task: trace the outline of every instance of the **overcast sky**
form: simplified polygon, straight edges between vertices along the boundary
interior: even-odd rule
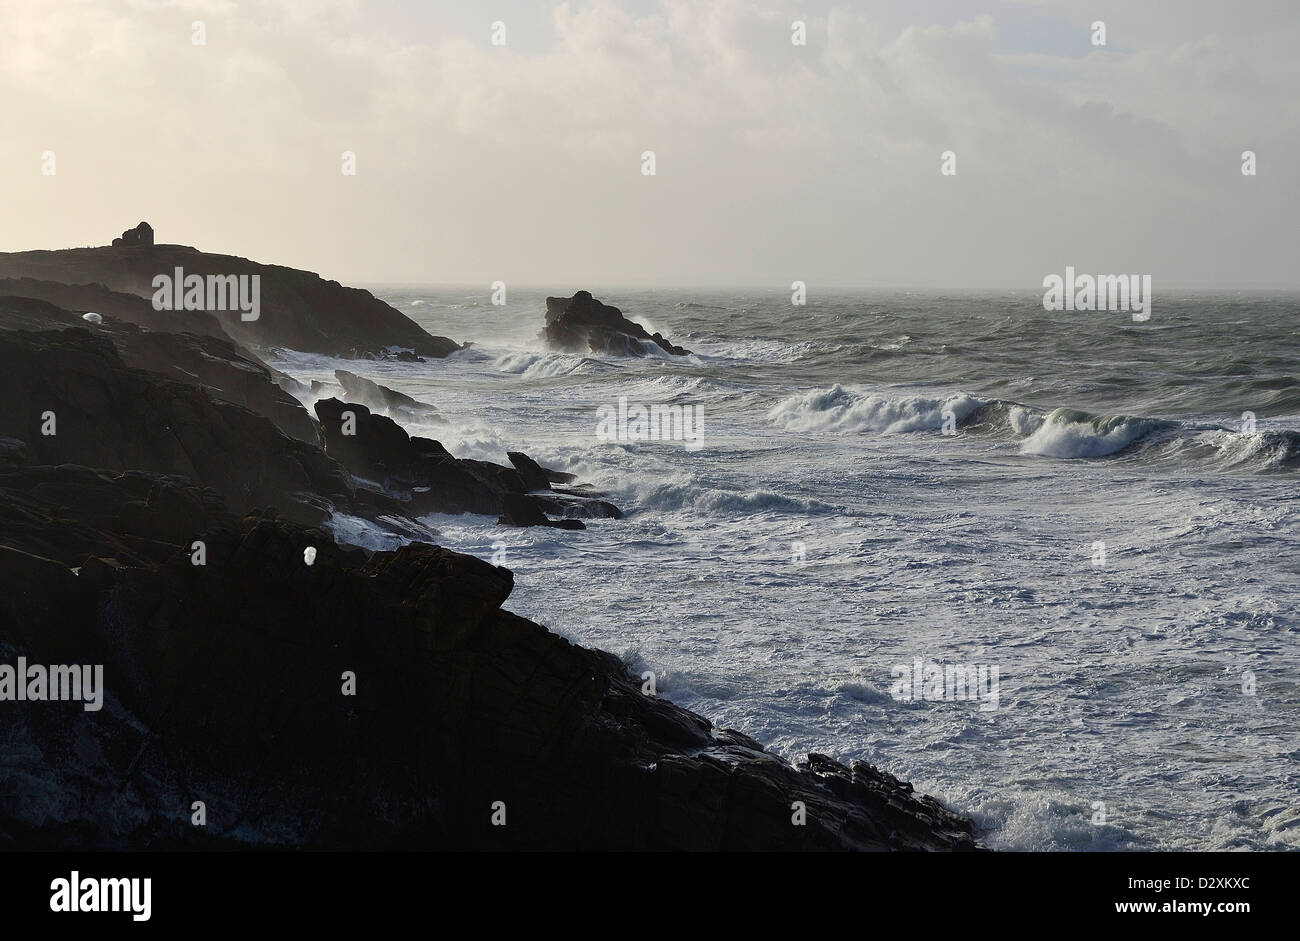
[[[612,284],[1017,286],[1036,291],[1048,272],[1146,273],[1160,285],[1300,286],[1300,4],[1293,0],[860,0],[853,2],[758,0],[427,0],[365,4],[335,0],[0,0],[1,251],[98,244],[145,218],[161,240],[305,268],[348,282],[509,283],[564,288]],[[1241,151],[1257,152],[1258,176],[1241,175]],[[807,22],[807,46],[791,44],[793,21]],[[940,175],[943,151],[956,152],[956,176]],[[491,45],[493,20],[506,23],[506,46]],[[657,176],[643,176],[641,153],[655,151]],[[356,176],[341,173],[342,151],[356,152]],[[1105,21],[1107,46],[1091,45],[1095,20]],[[43,152],[54,151],[56,175],[41,175]],[[207,45],[192,44],[193,21],[204,21]]]

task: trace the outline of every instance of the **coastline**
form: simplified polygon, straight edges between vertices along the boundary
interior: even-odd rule
[[[351,453],[318,406],[319,427],[255,353],[232,336],[168,333],[123,321],[134,305],[120,299],[99,327],[43,299],[0,297],[0,384],[7,401],[0,485],[12,499],[3,534],[5,588],[13,597],[2,626],[4,646],[34,662],[103,662],[108,704],[100,715],[29,711],[7,734],[18,758],[5,774],[19,792],[2,813],[7,844],[65,849],[229,845],[313,848],[826,849],[976,849],[973,825],[889,775],[858,761],[846,766],[816,754],[793,766],[752,740],[645,692],[618,657],[577,646],[501,608],[514,584],[509,569],[435,547],[436,536],[412,518],[425,510],[495,512],[511,525],[549,525],[618,510],[597,494],[565,493],[518,460],[512,468],[456,458],[356,402],[363,428]],[[292,294],[308,273],[296,272],[269,285],[259,331],[269,337],[311,333],[316,307]],[[321,526],[337,510],[384,523],[414,542],[394,551],[370,552],[337,544]],[[373,297],[388,311],[363,345],[369,355],[385,355],[420,327]],[[102,280],[110,290],[134,285],[141,249],[94,249],[94,272],[63,269],[67,284],[86,284],[116,252],[129,262],[127,274]],[[203,832],[190,827],[186,807],[203,796],[214,812]],[[413,355],[450,348],[432,336],[407,347]],[[27,276],[10,258],[0,257],[0,275]],[[38,415],[57,415],[57,433],[42,434]],[[492,825],[496,801],[503,802],[507,825]],[[27,285],[30,292],[56,297],[57,288]],[[339,689],[346,673],[353,673],[353,695]]]

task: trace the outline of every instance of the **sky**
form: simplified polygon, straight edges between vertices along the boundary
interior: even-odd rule
[[[0,252],[103,244],[143,218],[159,239],[311,270],[348,283],[509,283],[571,291],[585,285],[886,286],[1039,288],[1048,273],[1151,274],[1157,287],[1300,287],[1300,4],[1293,0],[569,0],[392,0],[368,3],[335,0],[0,0],[0,148]],[[1256,153],[1256,176],[1241,174],[1245,150]],[[806,45],[792,43],[794,22],[806,23]],[[943,152],[955,154],[955,174],[941,173]],[[355,175],[343,174],[343,152],[355,153]],[[1093,45],[1095,22],[1105,23],[1106,45]],[[493,45],[493,23],[504,23],[505,45]],[[654,152],[655,175],[643,174],[645,151]]]

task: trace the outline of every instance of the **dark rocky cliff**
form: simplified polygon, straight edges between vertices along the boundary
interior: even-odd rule
[[[211,312],[230,336],[243,343],[343,356],[370,356],[383,354],[390,348],[408,349],[421,356],[443,357],[461,347],[449,338],[430,335],[400,312],[364,290],[344,286],[311,272],[275,265],[265,265],[235,256],[207,253],[188,246],[162,244],[150,246],[125,246],[0,253],[0,278],[15,279],[29,278],[68,285],[102,285],[112,291],[151,299],[154,294],[153,279],[159,275],[172,276],[178,267],[187,275],[260,275],[260,319],[244,322],[238,310]],[[190,329],[182,324],[195,312],[178,310],[167,313],[178,322],[177,331]]]
[[[0,474],[0,663],[103,664],[107,697],[103,709],[88,713],[76,702],[0,702],[0,847],[98,849],[190,847],[731,850],[974,849],[971,824],[905,784],[858,761],[847,767],[817,755],[795,766],[764,751],[757,742],[653,696],[611,654],[584,649],[502,608],[514,585],[511,572],[422,541],[378,553],[336,544],[323,524],[340,509],[400,526],[409,503],[359,484],[347,467],[420,491],[420,508],[458,506],[529,517],[583,495],[550,488],[568,478],[514,452],[511,467],[455,459],[435,440],[409,437],[396,423],[357,406],[359,438],[345,443],[337,428],[345,402],[318,403],[328,454],[307,435],[286,433],[299,422],[270,375],[221,337],[146,333],[130,323],[71,327],[77,316],[37,299],[0,298]],[[190,826],[193,801],[206,803],[207,827]],[[491,825],[497,801],[505,806],[506,827]],[[55,413],[57,432],[43,434],[45,412]],[[355,675],[355,695],[344,695],[344,673]],[[801,804],[807,824],[791,822]]]

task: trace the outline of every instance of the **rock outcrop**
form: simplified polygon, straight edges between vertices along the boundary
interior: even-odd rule
[[[624,317],[620,309],[601,303],[583,289],[570,298],[548,297],[545,325],[541,337],[553,349],[572,352],[593,352],[625,356],[645,356],[647,351],[644,343],[652,343],[671,355],[688,355],[690,351],[671,343],[659,333],[650,334],[644,327]]]
[[[152,299],[155,295],[154,278],[163,274],[173,279],[177,268],[187,276],[256,276],[260,277],[260,317],[255,321],[243,321],[239,310],[208,311],[232,338],[246,345],[278,347],[348,357],[388,356],[405,349],[417,356],[443,357],[461,348],[448,338],[430,335],[403,314],[366,291],[324,280],[316,274],[282,266],[260,264],[240,257],[202,252],[186,245],[157,244],[147,252],[124,251],[110,247],[0,253],[0,278],[28,278],[71,285],[101,284],[111,291]],[[180,322],[197,312],[177,310],[166,313]]]
[[[439,420],[436,407],[416,400],[409,396],[351,372],[339,369],[335,371],[335,376],[345,396],[349,401],[361,403],[373,411],[385,411],[402,417],[422,419],[426,421]]]
[[[576,522],[578,518],[622,518],[620,510],[597,495],[577,492],[552,492],[546,480],[527,480],[518,470],[490,462],[456,458],[437,440],[409,435],[395,420],[371,412],[365,405],[330,398],[317,401],[314,406],[324,434],[326,451],[355,476],[380,487],[400,501],[407,515],[418,516],[430,513],[470,513],[499,515],[504,525],[551,525],[545,514],[551,513]],[[561,528],[584,528],[561,522]]]
[[[818,755],[792,766],[747,737],[643,692],[617,657],[580,647],[502,608],[514,581],[508,570],[425,543],[372,554],[336,546],[322,531],[259,515],[236,518],[213,491],[150,474],[38,466],[0,470],[0,662],[103,664],[105,702],[98,712],[61,702],[6,703],[0,741],[0,845],[9,849],[105,850],[189,848],[672,850],[945,850],[974,848],[970,824],[897,780],[859,761],[845,766]],[[191,804],[205,802],[206,827],[190,826]],[[193,565],[193,539],[205,542],[205,565]],[[795,801],[806,806],[806,826],[790,822]],[[492,826],[492,815],[504,811],[509,826]],[[303,561],[307,545],[317,550],[312,566]]]
[[[54,465],[68,463],[120,471],[139,470],[189,477],[220,492],[240,513],[257,507],[274,507],[291,518],[313,523],[324,521],[331,507],[352,508],[356,491],[348,473],[313,444],[286,435],[267,418],[217,397],[201,384],[176,382],[127,366],[114,344],[100,330],[83,326],[55,331],[0,331],[0,411],[0,436],[25,441],[31,463]],[[173,341],[175,337],[164,334],[134,335],[132,342]],[[151,359],[158,351],[142,345],[135,348],[140,356]],[[276,390],[267,380],[260,387]]]
[[[793,766],[746,737],[651,695],[611,654],[584,649],[501,607],[514,588],[511,571],[428,543],[428,531],[407,517],[413,511],[500,513],[512,525],[582,526],[573,516],[618,515],[618,510],[568,478],[512,451],[512,467],[454,458],[437,440],[408,435],[395,421],[333,398],[315,403],[329,455],[312,441],[268,370],[222,336],[150,331],[111,316],[93,326],[41,299],[0,297],[0,604],[0,664],[102,664],[102,709],[32,698],[0,705],[0,848],[71,850],[184,849],[962,850],[975,848],[971,823],[861,761],[845,766],[817,754]],[[335,510],[381,522],[403,547],[377,553],[337,544],[324,527]],[[206,805],[206,827],[191,826],[192,803]],[[356,434],[342,435],[343,412],[352,411]],[[796,801],[805,807],[806,826],[790,820]],[[392,492],[360,485],[349,469]],[[491,825],[499,807],[510,825]]]
[[[111,291],[102,285],[69,285],[31,279],[0,279],[0,299],[9,301],[0,317],[0,329],[45,329],[72,324],[77,319],[94,323],[106,323],[110,328],[120,323],[133,324],[147,331],[174,334],[194,334],[219,340],[233,348],[241,360],[255,364],[285,391],[306,393],[308,387],[270,366],[248,347],[237,342],[227,334],[216,317],[203,311],[176,312],[167,310],[155,310],[151,302],[141,297]],[[39,299],[52,306],[45,308],[25,302]],[[173,376],[184,376],[184,370],[172,370]],[[66,316],[83,312],[81,318]]]
[[[535,461],[527,455],[520,452],[507,452],[507,457],[520,475],[527,487],[531,490],[550,490],[550,483],[567,483],[576,480],[575,475],[542,467]]]
[[[216,335],[181,334],[149,330],[114,319],[93,324],[94,336],[109,339],[126,366],[156,373],[171,380],[205,389],[216,398],[239,405],[270,419],[279,428],[291,437],[319,446],[320,431],[300,402],[281,387],[282,377],[218,330]],[[87,328],[87,322],[68,311],[29,297],[0,297],[0,330],[26,329],[38,331],[72,327]]]
[[[229,340],[229,336],[215,316],[202,311],[182,312],[155,310],[150,300],[140,296],[113,291],[101,284],[64,284],[53,281],[41,281],[29,278],[0,279],[0,297],[18,297],[38,299],[69,312],[96,312],[111,322],[115,320],[133,324],[146,329],[162,332],[189,333]],[[11,309],[4,314],[10,328],[22,326],[16,319],[18,312]],[[41,329],[43,324],[34,322],[27,325],[26,329]]]
[[[586,528],[580,519],[572,518],[564,518],[557,520],[552,520],[539,508],[538,503],[527,494],[509,491],[503,493],[503,514],[498,520],[500,524],[522,527],[542,526],[573,530]]]

